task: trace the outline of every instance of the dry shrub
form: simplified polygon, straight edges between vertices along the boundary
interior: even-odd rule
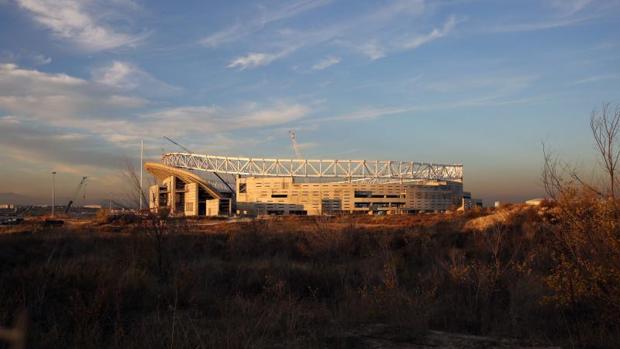
[[[576,343],[613,347],[611,331],[600,331],[601,319],[592,310],[576,324],[572,303],[566,304],[557,299],[564,291],[550,284],[558,264],[555,236],[550,230],[562,227],[561,217],[551,219],[554,208],[543,212],[525,208],[503,223],[479,232],[463,231],[461,216],[445,216],[447,223],[437,225],[439,217],[428,216],[430,221],[416,225],[398,217],[399,225],[386,218],[383,225],[370,225],[324,219],[316,224],[306,218],[281,219],[215,226],[207,233],[176,219],[156,217],[137,225],[132,234],[117,234],[59,231],[53,234],[14,234],[0,237],[0,284],[15,286],[0,288],[0,322],[9,324],[13,313],[25,306],[32,321],[30,340],[33,347],[91,347],[156,348],[325,347],[347,345],[334,338],[353,329],[374,324],[388,325],[419,337],[428,329],[476,334],[528,338],[545,343],[567,344]],[[592,307],[598,304],[593,298],[582,298],[575,305]],[[598,218],[583,206],[578,211]],[[607,319],[614,320],[610,310]],[[158,261],[161,253],[162,269]]]
[[[568,326],[573,327],[577,343],[605,343],[610,337],[620,341],[620,214],[618,202],[610,199],[600,199],[587,190],[566,190],[557,203],[559,215],[550,220],[545,230],[551,237],[551,257],[554,263],[550,273],[544,281],[554,292],[545,298],[547,302],[560,308],[567,315]]]

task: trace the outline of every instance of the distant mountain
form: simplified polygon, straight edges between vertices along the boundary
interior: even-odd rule
[[[41,203],[41,201],[25,195],[16,193],[8,192],[0,193],[0,204],[8,204],[25,205],[29,205]]]

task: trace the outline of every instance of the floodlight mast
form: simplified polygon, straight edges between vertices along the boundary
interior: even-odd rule
[[[144,163],[143,165],[144,151],[144,142],[142,139],[141,141],[140,163],[140,185],[139,206],[139,210],[142,211],[143,207],[143,198],[144,194],[143,187],[143,171]]]

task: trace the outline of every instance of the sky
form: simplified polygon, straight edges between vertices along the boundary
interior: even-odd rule
[[[287,131],[294,128],[304,157],[318,159],[385,159],[464,164],[465,189],[488,201],[517,201],[545,195],[540,180],[543,144],[591,177],[596,164],[588,123],[591,112],[605,102],[620,103],[620,0],[526,0],[522,1],[428,0],[287,0],[229,1],[97,0],[0,0],[0,193],[15,193],[46,203],[51,195],[51,171],[56,171],[58,197],[69,197],[83,175],[89,177],[86,201],[93,202],[121,195],[125,181],[121,173],[128,163],[139,168],[140,139],[145,141],[145,158],[157,162],[162,152],[180,150],[162,138],[171,137],[196,152],[219,155],[295,157]]]

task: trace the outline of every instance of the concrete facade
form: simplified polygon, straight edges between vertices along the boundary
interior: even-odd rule
[[[443,211],[458,208],[462,203],[462,183],[441,181],[428,181],[397,183],[358,183],[354,182],[298,183],[292,178],[256,177],[247,177],[237,179],[236,198],[237,214],[257,215],[266,214],[289,214],[312,215],[365,212],[406,213]]]
[[[289,177],[249,176],[237,176],[234,185],[235,193],[218,191],[205,180],[189,171],[160,164],[147,163],[145,168],[157,178],[159,184],[149,187],[149,207],[155,211],[166,208],[171,214],[189,216],[229,216],[234,214],[255,216],[260,215],[313,215],[355,213],[395,214],[426,212],[440,212],[457,209],[464,204],[463,184],[459,181],[432,180],[400,181],[322,181]],[[467,197],[471,200],[471,195],[465,193]]]
[[[173,215],[196,216],[207,216],[232,215],[232,193],[222,193],[216,190],[201,178],[191,172],[159,164],[147,163],[145,166],[147,170],[154,175],[158,183],[149,188],[149,208],[153,211],[158,211],[165,208]]]

